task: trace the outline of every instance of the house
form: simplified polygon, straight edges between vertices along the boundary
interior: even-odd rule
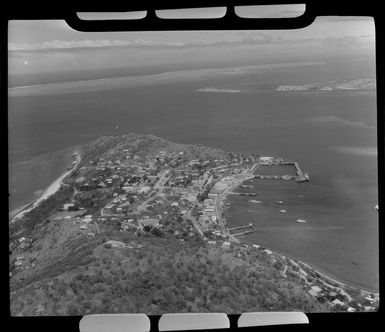
[[[140,188],[139,186],[138,193],[141,194],[148,194],[150,192],[151,188],[150,186],[141,186]]]
[[[87,226],[86,225],[82,225],[81,224],[80,229],[85,230],[87,229]]]
[[[150,218],[146,219],[138,219],[138,223],[142,225],[143,227],[146,226],[158,227],[159,225],[159,220],[154,218]]]
[[[274,160],[274,158],[269,156],[270,157],[264,156],[263,156],[259,158],[260,163],[264,165],[266,165],[271,164]]]
[[[332,301],[332,303],[335,307],[335,305],[339,305],[343,306],[346,304],[338,299],[336,299]]]
[[[319,287],[315,285],[316,286],[312,286],[311,289],[316,292],[318,293],[322,291],[323,290]]]
[[[74,207],[76,205],[72,203],[66,203],[63,205],[63,209],[68,211],[69,206],[70,207]]]
[[[105,244],[109,245],[114,248],[125,248],[126,246],[126,244],[120,241],[112,240],[110,240],[105,243]]]
[[[226,241],[224,243],[223,241],[222,248],[228,249],[226,248],[230,248],[230,242]]]

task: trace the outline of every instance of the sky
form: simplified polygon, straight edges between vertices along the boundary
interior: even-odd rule
[[[374,24],[372,18],[364,17],[319,17],[308,27],[292,30],[228,31],[122,32],[81,32],[73,30],[63,21],[56,20],[38,21],[10,21],[8,30],[9,66],[10,74],[37,73],[117,68],[124,67],[163,66],[175,64],[209,63],[226,64],[234,63],[247,64],[254,62],[290,62],[294,59],[303,60],[320,59],[324,57],[352,55],[359,57],[368,52],[373,54],[374,46]],[[278,6],[261,6],[258,11],[249,8],[236,12],[240,15],[263,17],[278,17],[299,16],[303,11],[302,7],[288,8],[284,5],[274,9],[268,8]],[[224,12],[215,8],[205,12],[206,17],[222,16]],[[202,16],[200,12],[190,10],[181,13],[192,17]],[[165,11],[161,14],[165,17],[171,17],[176,14],[169,11]],[[83,20],[91,18],[88,13],[78,14]],[[108,15],[99,14],[99,19],[109,18]],[[138,17],[142,17],[144,13],[139,13]]]

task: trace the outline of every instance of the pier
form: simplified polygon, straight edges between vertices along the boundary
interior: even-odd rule
[[[257,196],[257,193],[252,193],[236,192],[229,192],[229,194],[231,194],[243,196]]]
[[[298,163],[299,162],[287,161],[281,161],[277,164],[273,164],[276,165],[285,165],[294,166],[294,167],[296,171],[296,176],[292,175],[263,175],[257,174],[253,177],[256,179],[275,179],[290,180],[294,180],[298,182],[304,182],[309,181],[309,177],[308,173],[302,171]]]
[[[232,228],[228,228],[228,233],[233,236],[250,234],[257,231],[257,229],[251,224],[250,224],[246,226],[241,226]]]
[[[307,173],[303,173],[297,162],[295,162],[293,163],[296,169],[297,174],[297,178],[296,180],[297,182],[301,182],[308,181],[309,179],[309,177]]]

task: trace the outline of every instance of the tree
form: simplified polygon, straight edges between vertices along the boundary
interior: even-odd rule
[[[151,234],[155,236],[160,237],[163,235],[160,229],[156,228],[154,228],[151,230]]]
[[[145,225],[143,228],[144,231],[146,232],[150,232],[152,227],[149,225]]]
[[[77,316],[82,315],[80,307],[75,303],[73,302],[68,305],[67,306],[66,310],[68,314],[68,315],[73,316]]]

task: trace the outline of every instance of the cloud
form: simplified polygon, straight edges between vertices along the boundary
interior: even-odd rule
[[[359,128],[369,128],[371,129],[375,127],[369,125],[364,122],[360,121],[353,121],[344,119],[331,115],[329,116],[313,117],[309,119],[308,120],[308,121],[313,122],[329,124],[332,124],[344,126]]]
[[[344,146],[337,146],[333,148],[333,149],[339,152],[349,154],[363,156],[372,157],[376,157],[377,155],[377,148],[373,147],[364,147]]]

